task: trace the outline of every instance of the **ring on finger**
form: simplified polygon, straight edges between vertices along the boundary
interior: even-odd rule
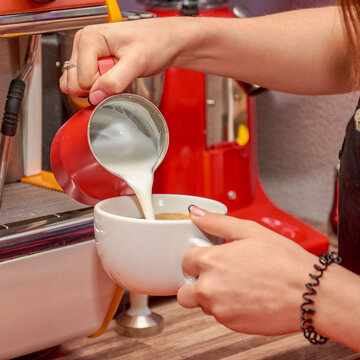
[[[72,68],[77,67],[77,62],[73,63],[70,63],[70,61],[65,61],[62,68],[63,73],[66,70],[68,70]]]

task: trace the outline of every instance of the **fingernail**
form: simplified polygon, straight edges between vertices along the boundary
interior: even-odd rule
[[[105,91],[99,90],[97,90],[90,95],[88,101],[89,99],[90,104],[95,105],[97,105],[109,95],[104,92]]]
[[[200,208],[195,205],[190,205],[188,208],[188,210],[191,215],[198,216],[202,216],[206,214],[207,212],[203,209]]]

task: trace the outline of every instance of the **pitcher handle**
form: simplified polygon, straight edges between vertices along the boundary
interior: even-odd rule
[[[103,75],[115,65],[115,61],[113,57],[109,56],[111,57],[107,57],[99,58],[98,61],[98,68],[100,75]]]

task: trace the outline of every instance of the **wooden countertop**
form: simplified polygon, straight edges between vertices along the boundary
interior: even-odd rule
[[[101,360],[105,359],[148,360],[186,360],[255,360],[259,359],[266,360],[311,360],[323,359],[330,360],[341,360],[360,359],[360,355],[342,345],[329,341],[324,345],[313,345],[308,342],[301,332],[284,336],[270,337],[247,335],[234,332],[219,324],[213,318],[202,313],[199,308],[190,310],[181,307],[174,296],[169,298],[150,298],[150,308],[164,318],[164,329],[160,334],[148,337],[138,338],[128,338],[118,334],[116,320],[112,321],[106,332],[98,338],[86,338],[70,341],[64,344],[52,355],[52,359]],[[312,223],[312,225],[330,236],[331,248],[336,248],[336,237],[326,225]]]
[[[129,338],[118,335],[116,322],[112,321],[108,329],[102,336],[93,339],[87,338],[71,341],[62,345],[51,359],[80,359],[93,360],[102,359],[150,360],[154,359],[161,360],[255,360],[259,359],[268,360],[300,360],[311,359],[342,360],[359,359],[360,355],[347,348],[332,341],[328,341],[325,345],[312,345],[304,337],[302,332],[284,336],[270,337],[247,335],[234,332],[219,324],[211,317],[203,314],[199,308],[190,310],[180,307],[177,303],[175,298],[155,299],[155,303],[151,305],[152,310],[163,317],[165,322],[163,331],[157,335],[141,338]]]

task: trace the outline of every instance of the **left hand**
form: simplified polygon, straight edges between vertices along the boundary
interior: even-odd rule
[[[191,207],[191,220],[205,232],[233,241],[229,243],[207,248],[195,247],[188,251],[183,260],[183,272],[198,278],[196,282],[185,285],[179,289],[177,297],[180,305],[189,308],[200,306],[206,314],[215,316],[216,320],[231,329],[239,332],[266,335],[277,335],[294,332],[300,330],[300,307],[303,302],[302,294],[306,291],[305,284],[309,279],[309,274],[317,258],[292,241],[254,222],[217,214],[205,212],[195,207]]]
[[[60,87],[62,92],[83,97],[89,96],[92,105],[96,105],[105,98],[111,95],[121,93],[135,78],[152,76],[161,73],[167,66],[181,66],[181,62],[175,62],[180,52],[189,46],[191,52],[194,35],[192,29],[192,24],[197,24],[192,17],[177,17],[175,18],[166,18],[146,19],[139,21],[129,21],[87,26],[77,32],[74,38],[72,53],[69,62],[78,66],[65,71],[60,79]],[[98,70],[98,58],[112,56],[118,60],[114,66],[101,77]],[[197,47],[197,43],[193,46]]]

